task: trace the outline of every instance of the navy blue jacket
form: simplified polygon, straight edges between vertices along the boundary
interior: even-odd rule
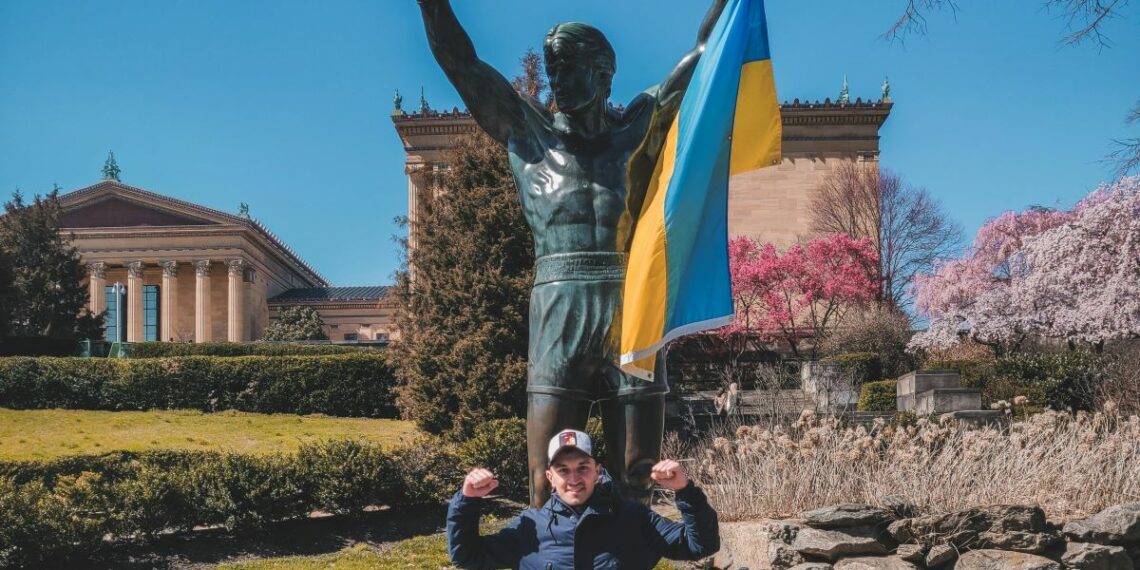
[[[602,481],[598,485],[581,515],[563,503],[555,492],[542,508],[529,508],[495,535],[480,536],[478,526],[483,499],[467,498],[459,491],[450,502],[447,520],[447,537],[451,561],[460,568],[476,570],[510,568],[525,570],[599,569],[650,570],[663,557],[680,560],[694,560],[713,555],[720,547],[717,516],[703,492],[691,483],[676,493],[676,503],[684,522],[676,522],[663,518],[641,503],[623,499],[614,493],[610,481]]]

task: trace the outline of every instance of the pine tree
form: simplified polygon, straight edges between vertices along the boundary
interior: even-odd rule
[[[275,320],[268,325],[263,336],[263,340],[270,341],[294,341],[327,340],[328,336],[324,331],[325,324],[321,316],[314,308],[307,306],[296,306],[283,309]]]
[[[82,282],[86,273],[77,250],[60,231],[62,208],[58,202],[58,187],[44,197],[37,195],[31,203],[26,203],[18,190],[5,206],[5,213],[0,219],[0,244],[11,266],[11,286],[9,297],[12,301],[9,318],[10,329],[6,332],[13,336],[44,337],[70,339],[102,338],[103,315],[91,315],[88,309],[89,292]]]
[[[460,439],[470,436],[475,426],[487,420],[525,416],[529,294],[533,281],[533,239],[525,221],[505,149],[481,131],[461,139],[446,158],[449,168],[436,178],[437,197],[425,205],[410,233],[415,236],[415,247],[408,250],[407,265],[413,270],[399,276],[397,291],[402,306],[397,322],[400,336],[389,349],[402,379],[399,401],[405,415],[423,430]],[[517,90],[540,100],[546,84],[537,54],[530,52],[522,59],[524,75],[513,82]]]

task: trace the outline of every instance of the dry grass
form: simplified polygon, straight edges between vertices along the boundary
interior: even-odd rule
[[[0,409],[0,459],[9,461],[50,459],[67,455],[102,453],[115,450],[140,451],[157,449],[225,450],[254,454],[295,451],[303,443],[329,439],[358,438],[393,445],[417,432],[412,422],[382,419],[337,418],[318,416],[272,415],[233,412],[207,414],[195,411],[110,412],[99,411],[37,410],[20,411]]]
[[[1086,516],[1110,505],[1140,500],[1140,417],[1119,415],[1110,407],[1107,413],[1071,415],[1055,412],[1040,413],[1003,431],[993,429],[973,430],[921,421],[912,427],[897,428],[879,423],[872,428],[841,429],[833,419],[819,420],[808,412],[789,428],[740,427],[732,437],[714,437],[695,450],[698,476],[723,520],[747,520],[796,516],[804,510],[846,502],[883,504],[883,496],[902,495],[924,511],[938,512],[995,504],[1040,505],[1051,518],[1062,519]]]

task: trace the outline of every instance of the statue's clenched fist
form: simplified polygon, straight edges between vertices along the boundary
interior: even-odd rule
[[[498,487],[499,483],[492,472],[483,468],[476,468],[467,474],[463,482],[462,493],[465,497],[476,498],[481,498],[486,496]]]
[[[681,465],[677,461],[671,460],[662,460],[653,466],[650,475],[653,480],[659,485],[664,488],[673,491],[677,491],[682,489],[688,484],[689,480]]]

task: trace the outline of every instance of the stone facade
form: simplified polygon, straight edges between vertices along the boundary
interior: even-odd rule
[[[847,104],[824,102],[804,103],[797,100],[781,105],[783,128],[783,159],[780,165],[736,176],[730,182],[729,215],[729,231],[732,236],[749,235],[765,243],[773,243],[782,248],[810,235],[811,219],[810,205],[817,186],[838,164],[846,162],[866,162],[877,166],[879,153],[879,129],[889,116],[893,103],[889,101],[857,101]],[[451,112],[393,113],[392,120],[406,151],[405,172],[408,178],[408,214],[413,227],[423,203],[432,199],[431,189],[426,187],[425,175],[433,170],[446,167],[446,154],[457,136],[473,132],[477,127],[470,114],[455,109]]]
[[[106,288],[120,283],[125,286],[126,321],[121,339],[132,342],[144,341],[146,330],[156,340],[177,342],[250,341],[259,339],[271,318],[269,300],[296,289],[328,288],[329,282],[259,222],[147,191],[110,179],[61,196],[61,231],[70,236],[87,266],[91,309],[97,313],[107,309]],[[145,327],[143,290],[148,287],[157,287],[158,326]],[[390,312],[379,308],[380,299],[373,299],[370,307],[361,307],[353,318],[362,322],[391,322]],[[341,315],[331,308],[328,318],[335,322]],[[330,326],[330,338],[338,338]],[[373,340],[374,333],[360,340]]]

